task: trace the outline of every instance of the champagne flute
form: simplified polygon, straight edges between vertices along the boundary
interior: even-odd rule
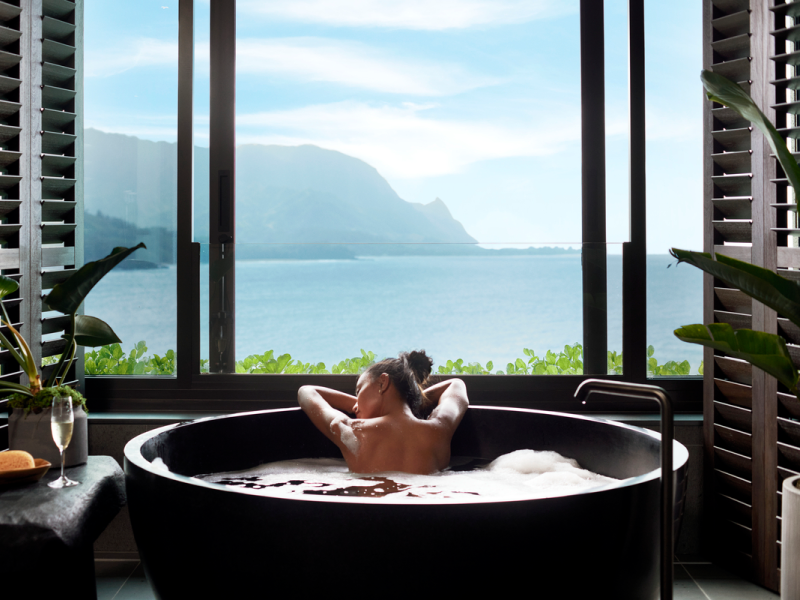
[[[62,397],[56,394],[53,398],[51,413],[51,430],[54,441],[59,450],[61,459],[61,474],[60,478],[49,483],[48,486],[52,488],[61,488],[74,486],[80,483],[67,478],[64,473],[64,452],[68,446],[72,437],[74,421],[74,416],[72,404],[72,400],[70,396]]]

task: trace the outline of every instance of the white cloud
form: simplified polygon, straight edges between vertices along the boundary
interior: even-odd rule
[[[145,66],[171,65],[177,68],[178,56],[178,43],[150,38],[138,38],[125,43],[121,43],[113,48],[107,48],[103,51],[87,52],[85,60],[84,73],[86,77],[106,77],[124,72],[134,68]]]
[[[483,86],[498,83],[497,79],[469,74],[457,65],[399,59],[387,56],[379,49],[361,43],[302,37],[260,40],[256,39],[244,39],[237,42],[237,72],[242,73],[278,75],[297,80],[335,83],[385,93],[398,93],[427,96],[450,95]],[[207,55],[208,47],[198,50],[198,56],[202,51]]]
[[[537,19],[575,12],[579,4],[574,0],[345,0],[272,0],[268,2],[261,0],[239,0],[239,11],[268,18],[309,23],[319,23],[335,26],[364,27],[380,27],[400,29],[431,30],[461,29],[478,26],[492,26],[527,22]]]
[[[522,126],[475,121],[442,120],[427,116],[424,112],[435,106],[406,103],[401,106],[375,106],[358,102],[348,101],[337,103],[309,106],[297,109],[242,115],[237,116],[237,145],[252,143],[288,145],[313,144],[360,158],[375,167],[386,178],[409,178],[433,176],[459,172],[468,165],[483,160],[520,156],[539,156],[555,154],[580,139],[579,108],[565,106],[562,113],[533,120]]]

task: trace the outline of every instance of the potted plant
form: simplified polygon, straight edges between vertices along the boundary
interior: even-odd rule
[[[8,330],[15,344],[0,332],[0,343],[18,363],[27,377],[27,385],[0,380],[0,395],[9,397],[9,448],[15,450],[25,450],[37,458],[43,458],[54,464],[60,464],[59,453],[53,441],[50,426],[50,409],[54,395],[71,395],[75,411],[75,421],[72,440],[65,453],[65,464],[69,466],[85,463],[88,456],[88,443],[85,399],[78,391],[64,384],[66,375],[75,359],[77,346],[99,346],[121,342],[109,325],[96,317],[77,314],[79,307],[92,288],[119,263],[136,250],[146,246],[141,243],[131,248],[117,247],[105,258],[87,263],[65,281],[55,286],[43,301],[47,306],[70,317],[70,325],[64,336],[66,342],[65,351],[44,383],[29,346],[23,337],[12,325],[1,299],[17,290],[20,285],[14,280],[0,274],[0,324]]]
[[[707,325],[688,325],[675,330],[675,335],[681,340],[713,348],[745,361],[773,376],[799,399],[798,374],[782,336],[746,329],[735,330],[727,323],[714,323]],[[726,256],[686,251],[673,248],[670,253],[679,261],[691,264],[736,288],[779,313],[800,328],[800,285],[773,272]],[[735,83],[716,73],[703,71],[701,77],[709,99],[732,109],[758,127],[765,136],[797,196],[800,191],[800,169],[781,136],[744,90]],[[783,483],[781,571],[781,598],[800,598],[800,574],[795,567],[800,560],[800,477],[786,478]]]

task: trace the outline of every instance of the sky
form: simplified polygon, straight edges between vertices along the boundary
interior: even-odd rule
[[[424,203],[441,198],[469,233],[481,243],[564,245],[581,242],[579,16],[576,0],[237,0],[237,144],[312,144],[360,158],[376,168],[405,201]],[[701,11],[697,0],[646,1],[648,253],[665,254],[670,247],[702,249],[702,162]],[[85,126],[155,140],[175,141],[177,116],[177,0],[85,0]],[[627,171],[627,1],[606,0],[606,25],[607,236],[612,254],[629,238]],[[196,0],[196,59],[195,142],[208,145],[208,1]]]

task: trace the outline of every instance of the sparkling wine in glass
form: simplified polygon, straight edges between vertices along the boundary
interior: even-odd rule
[[[59,450],[61,459],[61,475],[59,479],[55,480],[48,484],[50,488],[61,488],[74,486],[80,483],[67,478],[64,473],[64,452],[68,446],[72,437],[74,422],[74,416],[72,404],[72,400],[70,396],[62,397],[56,394],[53,398],[51,413],[51,430],[54,441]]]

